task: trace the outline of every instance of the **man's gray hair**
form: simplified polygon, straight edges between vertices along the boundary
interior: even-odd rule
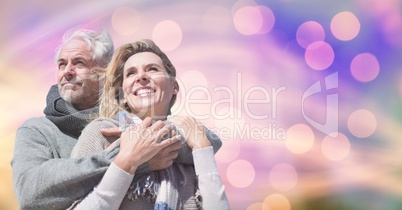
[[[107,66],[113,56],[114,48],[113,42],[111,38],[108,33],[104,29],[101,33],[97,33],[93,31],[82,29],[77,30],[71,30],[66,32],[63,36],[62,43],[58,46],[55,57],[55,62],[57,63],[61,49],[65,44],[71,40],[76,39],[80,39],[86,42],[89,47],[90,52],[92,52],[92,56],[94,61],[98,66],[103,68]]]

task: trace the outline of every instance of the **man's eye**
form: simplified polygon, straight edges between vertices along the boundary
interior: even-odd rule
[[[58,66],[59,69],[63,69],[67,66],[63,63],[60,63]]]
[[[82,61],[77,61],[75,64],[75,65],[86,66],[86,64]]]

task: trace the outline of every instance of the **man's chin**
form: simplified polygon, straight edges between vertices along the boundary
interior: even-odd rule
[[[71,104],[73,96],[75,91],[71,89],[64,89],[64,88],[60,91],[60,95],[66,102],[70,102]]]

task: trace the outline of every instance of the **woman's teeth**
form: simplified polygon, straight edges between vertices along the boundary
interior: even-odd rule
[[[141,96],[142,95],[146,95],[155,91],[151,90],[152,89],[142,89],[138,91],[137,94],[137,95]]]

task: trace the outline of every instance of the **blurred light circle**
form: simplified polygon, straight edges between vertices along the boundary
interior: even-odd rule
[[[255,1],[251,0],[243,0],[239,1],[235,1],[235,2],[232,7],[231,12],[231,14],[234,14],[240,9],[247,6],[251,7],[258,6],[258,5]]]
[[[177,79],[180,85],[180,91],[185,91],[186,93],[190,91],[192,88],[201,87],[208,87],[208,81],[206,77],[203,72],[196,70],[186,70],[188,71],[184,71]]]
[[[354,58],[351,63],[350,69],[353,77],[357,80],[361,82],[369,82],[375,79],[378,75],[380,70],[380,66],[376,56],[373,55],[369,53],[361,53]]]
[[[258,202],[258,203],[251,204],[247,209],[248,210],[262,210],[263,206],[262,207],[263,204]]]
[[[259,9],[262,16],[262,21],[263,19],[262,25],[259,31],[258,30],[258,34],[263,34],[267,33],[271,31],[275,24],[275,18],[274,14],[271,9],[265,6],[257,6],[258,10]]]
[[[299,26],[296,33],[296,37],[298,44],[302,47],[306,49],[311,43],[318,41],[323,41],[325,37],[325,32],[322,26],[322,25],[317,22],[313,21],[307,21],[309,22],[305,22]]]
[[[356,16],[353,13],[346,11],[338,13],[334,16],[332,20],[330,25],[332,34],[338,39],[344,41],[346,41],[351,40],[357,36],[360,30],[360,23]]]
[[[345,135],[341,133],[337,133],[337,135],[336,134],[332,134],[329,136],[327,136],[323,139],[321,147],[323,155],[328,159],[334,161],[338,161],[343,159],[347,157],[350,151],[350,144],[349,140]],[[336,138],[332,138],[331,136],[336,136],[338,136]]]
[[[314,143],[315,137],[313,132],[311,128],[308,126],[304,124],[297,124],[287,129],[286,136],[285,144],[288,150],[292,152],[292,153],[299,154],[305,153],[311,149]]]
[[[139,28],[139,27],[141,23],[141,17],[138,12],[134,9],[126,6],[127,7],[122,7],[117,9],[113,14],[111,18],[111,23],[114,30],[118,33],[125,36],[134,34]]]
[[[230,30],[231,24],[231,15],[230,11],[226,8],[221,6],[214,6],[207,10],[203,18],[203,24],[204,28],[210,32],[218,34],[222,34]]]
[[[229,183],[235,187],[239,188],[243,188],[247,187],[254,181],[255,175],[255,170],[252,164],[249,162],[245,160],[236,160],[229,165],[227,169],[227,173],[226,173]]]
[[[306,48],[305,55],[305,60],[306,62],[312,69],[317,70],[323,70],[327,68],[331,65],[332,65],[334,58],[334,52],[332,48],[328,43],[321,41],[316,41],[311,44]]]
[[[361,110],[357,110],[350,115],[348,119],[348,127],[351,133],[355,136],[361,138],[365,138],[371,136],[375,131],[377,126],[377,122],[376,118],[373,113],[369,111],[364,109],[359,109]]]
[[[296,169],[291,165],[284,163],[276,165],[272,168],[269,177],[270,183],[272,187],[279,191],[284,192],[291,190],[296,186],[298,179],[298,175]]]
[[[291,209],[291,205],[288,199],[284,195],[280,194],[272,194],[263,200],[263,210],[289,210]]]
[[[170,51],[176,49],[180,44],[182,40],[182,30],[180,26],[175,22],[170,20],[165,20],[160,22],[154,27],[152,35],[153,39],[154,42],[160,47],[162,51]]]
[[[234,24],[238,32],[244,35],[251,35],[255,34],[259,32],[262,26],[263,22],[263,18],[261,14],[260,9],[257,7],[246,6],[239,9],[235,14],[233,18]]]

